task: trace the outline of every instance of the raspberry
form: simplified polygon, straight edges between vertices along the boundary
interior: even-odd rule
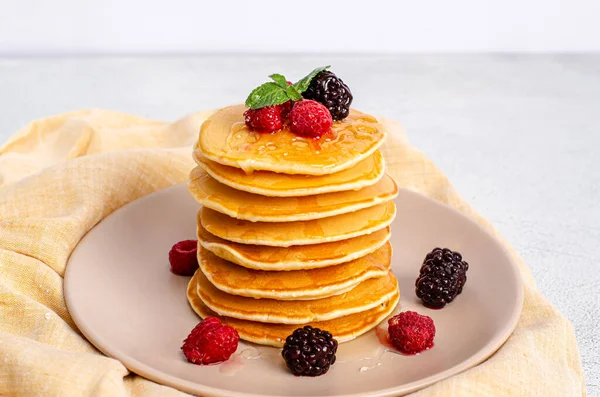
[[[268,106],[257,109],[247,109],[244,114],[245,124],[252,129],[261,132],[272,132],[280,130],[283,126],[283,122],[289,112],[291,105],[289,101],[281,105]]]
[[[460,253],[454,252],[447,248],[436,248],[427,254],[421,267],[419,276],[415,283],[416,296],[421,299],[425,306],[432,308],[441,308],[455,299],[462,291],[467,279],[466,273],[469,266],[467,262],[463,261]]]
[[[293,106],[293,102],[292,101],[288,101],[280,105],[276,105],[280,107],[280,112],[283,123],[287,122],[289,117],[289,115]]]
[[[181,348],[188,361],[195,364],[205,365],[222,362],[228,360],[232,354],[236,351],[239,340],[239,335],[235,329],[227,325],[222,324],[218,318],[214,317],[207,317],[194,328],[185,340]]]
[[[336,354],[338,343],[329,332],[309,326],[296,329],[291,335],[287,337],[283,349],[282,354],[287,366],[295,376],[309,376],[313,377],[325,374],[336,361]]]
[[[290,130],[297,135],[314,138],[317,138],[324,134],[330,130],[333,122],[331,115],[327,108],[318,102],[311,100],[301,100],[293,105],[292,109],[289,115],[290,121]]]
[[[174,274],[185,276],[192,276],[198,268],[197,253],[197,240],[185,240],[179,242],[174,245],[169,252],[169,259],[171,270]]]
[[[400,351],[407,354],[415,354],[433,347],[433,340],[435,336],[436,329],[433,321],[430,317],[421,315],[412,311],[406,311],[394,316],[388,320],[388,331],[391,343]]]
[[[346,118],[349,114],[350,106],[352,102],[353,98],[351,91],[345,83],[333,73],[329,71],[322,71],[315,76],[311,81],[307,90],[302,94],[304,98],[315,100],[325,105],[332,115],[333,120],[337,121]]]

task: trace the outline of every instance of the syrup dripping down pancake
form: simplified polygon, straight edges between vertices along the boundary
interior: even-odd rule
[[[324,321],[368,310],[373,308],[389,300],[398,290],[397,280],[391,271],[384,277],[368,279],[347,292],[322,299],[295,301],[289,300],[257,299],[228,294],[216,288],[199,269],[196,273],[198,295],[205,305],[220,315],[252,321],[288,324],[300,324],[317,321]]]
[[[264,298],[280,300],[302,300],[319,299],[343,293],[349,291],[365,280],[385,276],[389,271],[392,253],[391,245],[388,241],[382,248],[370,254],[350,262],[318,269],[289,271],[267,271],[247,269],[222,259],[202,247],[198,251],[198,260],[200,269],[211,283],[220,290],[229,294],[254,298]]]
[[[194,151],[194,157],[199,167],[203,169],[212,177],[221,183],[238,190],[265,196],[280,197],[297,197],[351,190],[357,190],[375,184],[383,177],[385,170],[385,165],[383,157],[380,151],[376,151],[374,154],[359,162],[351,168],[336,173],[316,176],[310,175],[294,175],[263,171],[257,171],[247,174],[241,169],[223,165],[207,159],[199,154],[199,151]]]
[[[220,317],[223,322],[235,328],[242,339],[254,343],[281,348],[286,338],[297,328],[308,324],[297,325],[264,323],[238,319],[219,315],[207,307],[198,296],[196,287],[197,283],[195,275],[190,281],[187,290],[187,297],[191,307],[201,318],[211,317]],[[370,310],[322,322],[311,322],[310,325],[329,331],[341,343],[349,341],[367,332],[375,327],[393,312],[399,301],[400,295],[398,290],[389,300]]]
[[[253,222],[235,219],[205,207],[201,209],[200,219],[202,227],[212,234],[226,240],[239,243],[246,244],[286,247],[297,245],[319,244],[348,239],[369,234],[384,228],[391,224],[396,214],[396,206],[392,200],[381,204],[354,212],[315,220],[294,222]]]
[[[280,247],[254,245],[231,242],[211,234],[201,226],[200,211],[198,215],[197,237],[200,245],[225,260],[250,269],[277,271],[314,269],[348,262],[369,254],[381,248],[389,239],[391,235],[389,226],[372,233],[350,239],[326,243],[300,246]]]
[[[393,179],[386,175],[376,184],[357,190],[329,193],[319,195],[296,197],[268,197],[236,190],[219,182],[206,173],[202,168],[197,167],[191,172],[188,187],[189,192],[198,202],[204,206],[234,218],[256,222],[282,222],[305,221],[329,217],[347,213],[370,207],[393,199],[398,193],[398,188]]]

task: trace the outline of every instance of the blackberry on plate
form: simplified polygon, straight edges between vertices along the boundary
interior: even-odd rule
[[[467,279],[466,274],[469,266],[467,262],[462,259],[462,255],[447,248],[436,248],[427,254],[421,267],[419,276],[415,283],[417,297],[421,299],[424,305],[431,308],[441,308],[455,299],[462,291]]]
[[[353,97],[351,91],[345,83],[333,73],[329,71],[321,71],[312,79],[307,90],[302,93],[302,96],[307,99],[311,99],[319,102],[326,106],[331,114],[334,121],[342,120],[348,116]]]
[[[287,366],[295,376],[309,376],[313,377],[325,374],[335,362],[338,343],[329,332],[316,328],[307,325],[302,328],[298,328],[290,335],[286,339],[283,349],[282,354]]]

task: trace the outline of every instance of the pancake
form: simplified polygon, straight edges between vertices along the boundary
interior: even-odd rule
[[[372,253],[384,245],[391,236],[389,227],[384,228],[370,234],[336,242],[299,246],[283,247],[261,246],[236,243],[225,240],[211,234],[202,227],[200,218],[198,215],[197,237],[201,246],[223,259],[241,266],[251,269],[277,271],[314,269],[344,263]]]
[[[237,105],[220,109],[202,124],[198,141],[195,148],[205,157],[220,164],[242,169],[247,172],[259,170],[289,174],[318,175],[331,174],[350,168],[376,151],[381,145],[386,135],[386,128],[373,117],[356,110],[351,110],[349,116],[343,120],[334,122],[330,132],[318,139],[299,137],[285,128],[275,133],[261,133],[250,130],[244,123],[244,105]]]
[[[297,245],[317,244],[343,240],[369,234],[386,227],[392,222],[396,214],[396,208],[393,200],[388,202],[354,212],[321,219],[299,222],[253,222],[235,219],[205,207],[200,210],[201,225],[210,233],[228,241],[246,244],[286,247]]]
[[[257,171],[247,174],[241,169],[223,165],[207,159],[195,151],[194,156],[198,166],[205,170],[208,174],[219,182],[235,189],[265,196],[280,197],[296,197],[350,190],[357,190],[376,183],[384,176],[385,164],[381,152],[377,151],[372,155],[361,161],[351,168],[332,174],[315,176],[311,175],[291,175],[266,171]]]
[[[316,321],[324,321],[368,310],[390,299],[398,289],[397,280],[391,271],[383,277],[368,279],[347,292],[322,299],[308,300],[291,300],[257,299],[228,294],[214,287],[199,269],[196,277],[198,295],[205,305],[220,315],[247,320],[260,322],[290,324],[301,324]]]
[[[196,277],[193,276],[188,286],[187,293],[188,300],[192,308],[201,318],[211,317],[220,317],[223,322],[235,328],[241,338],[249,342],[277,347],[282,347],[287,336],[291,334],[295,329],[307,324],[297,325],[262,323],[221,316],[208,308],[198,296],[196,286]],[[399,292],[397,291],[389,300],[369,310],[362,312],[322,322],[312,322],[311,325],[328,331],[341,343],[349,341],[371,330],[392,313],[399,301]]]
[[[304,221],[323,218],[351,212],[370,207],[393,199],[398,193],[398,187],[390,176],[386,175],[374,185],[355,191],[349,191],[329,193],[319,195],[298,197],[267,197],[237,190],[220,183],[209,175],[201,167],[197,167],[191,172],[188,186],[188,190],[195,200],[204,206],[234,218],[256,222],[281,222]]]
[[[282,300],[302,300],[321,299],[349,291],[365,280],[385,276],[390,269],[392,250],[390,242],[371,254],[347,263],[318,269],[289,271],[273,271],[253,270],[242,267],[222,259],[205,249],[200,247],[198,253],[198,260],[201,270],[209,281],[218,289],[229,294],[254,298],[264,298]]]

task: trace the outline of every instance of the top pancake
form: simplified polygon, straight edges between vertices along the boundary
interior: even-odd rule
[[[373,117],[352,109],[348,118],[333,123],[331,132],[317,139],[299,137],[285,128],[275,133],[258,133],[247,128],[244,122],[245,105],[235,105],[219,110],[202,124],[199,139],[195,148],[205,157],[220,164],[240,168],[247,172],[262,170],[288,174],[321,175],[335,173],[349,168],[371,155],[380,147],[386,134],[385,127]]]
[[[296,197],[359,189],[375,184],[383,177],[385,170],[383,155],[378,151],[350,168],[336,173],[324,175],[291,175],[266,171],[257,171],[247,174],[241,169],[220,164],[203,157],[198,151],[194,151],[195,162],[212,177],[223,184],[238,190],[265,196],[280,197]]]

